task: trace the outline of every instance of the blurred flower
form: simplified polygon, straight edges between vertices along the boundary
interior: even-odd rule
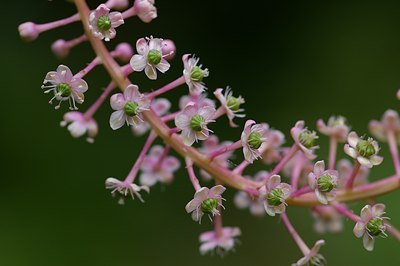
[[[246,161],[253,164],[253,161],[258,159],[261,155],[262,145],[265,143],[267,135],[267,128],[262,124],[256,124],[256,122],[252,120],[247,120],[245,124],[244,130],[242,132],[241,136],[241,140],[243,148],[243,153]]]
[[[267,123],[263,123],[267,129],[268,131],[267,130],[266,140],[263,146],[262,157],[262,161],[266,164],[270,164],[278,162],[282,157],[281,152],[282,154],[282,150],[281,145],[285,142],[285,138],[282,132],[278,130],[271,129]]]
[[[314,228],[317,232],[322,234],[328,232],[333,233],[337,233],[342,231],[343,229],[343,220],[341,214],[338,213],[334,207],[330,206],[326,206],[320,205],[322,206],[317,206],[313,208],[312,213],[313,218],[314,216]]]
[[[153,19],[157,18],[157,10],[155,6],[154,7],[155,1],[153,0],[135,0],[134,5],[135,12],[136,14],[143,22],[148,23],[152,21]]]
[[[112,190],[111,193],[114,197],[117,196],[116,192],[118,192],[121,197],[118,202],[119,204],[123,205],[124,203],[124,198],[128,196],[129,194],[134,200],[135,196],[142,202],[144,202],[144,201],[139,193],[142,190],[147,191],[145,192],[149,193],[149,188],[146,186],[139,186],[135,184],[129,184],[123,181],[118,180],[114,178],[110,177],[111,178],[107,178],[105,183],[106,189],[108,189]]]
[[[172,40],[168,39],[166,39],[162,41],[162,54],[166,57],[163,57],[167,60],[170,60],[174,58],[176,53],[176,48],[175,44]]]
[[[328,121],[328,122],[327,126],[320,118],[317,122],[317,127],[320,132],[325,135],[329,136],[334,137],[339,141],[343,142],[346,141],[347,136],[350,130],[349,126],[346,123],[346,118],[342,116],[331,116]]]
[[[63,122],[62,120],[60,124],[63,128],[64,127],[69,123],[70,123],[67,128],[73,137],[76,138],[80,137],[87,133],[88,135],[87,139],[86,139],[89,143],[93,143],[94,139],[97,135],[98,131],[98,127],[96,121],[92,118],[86,119],[83,113],[77,112],[68,112],[64,114]]]
[[[285,183],[281,183],[281,177],[278,175],[272,175],[268,180],[265,186],[260,189],[260,196],[264,201],[264,207],[267,214],[271,216],[275,216],[275,214],[279,214],[284,212],[286,208],[285,200],[290,196],[291,190],[291,186]]]
[[[373,136],[374,135],[378,140],[383,141],[387,141],[387,135],[389,131],[393,132],[399,141],[400,139],[400,121],[399,116],[397,112],[393,110],[387,110],[382,117],[381,121],[372,120],[369,124],[369,129]]]
[[[383,157],[377,155],[379,148],[378,143],[374,139],[370,138],[364,139],[359,137],[355,132],[351,132],[348,136],[348,143],[350,144],[345,144],[344,149],[345,153],[351,157],[357,160],[360,164],[370,168],[374,167],[373,166],[381,164],[383,160]]]
[[[184,68],[183,72],[186,82],[189,87],[189,90],[191,94],[199,95],[200,94],[204,91],[205,87],[203,81],[203,77],[208,77],[209,73],[208,69],[207,68],[203,70],[201,65],[197,66],[198,62],[199,62],[199,58],[194,57],[194,56],[190,58],[190,54],[185,54],[182,58],[184,64]]]
[[[20,24],[18,28],[20,36],[23,40],[28,41],[34,41],[39,36],[40,32],[40,31],[36,24],[31,22],[27,22]]]
[[[179,101],[179,107],[181,110],[185,108],[190,102],[194,103],[200,108],[205,106],[209,106],[215,108],[215,104],[214,100],[207,98],[207,94],[203,93],[199,95],[193,95],[191,94],[182,96]]]
[[[295,167],[300,167],[299,172],[300,170],[300,174],[298,184],[299,187],[308,184],[308,175],[313,169],[314,165],[305,155],[302,151],[297,151],[295,155],[286,164],[283,168],[283,173],[287,176],[292,176]],[[284,156],[290,152],[290,148],[284,148],[282,152]]]
[[[200,249],[200,253],[203,255],[210,252],[214,252],[214,251],[218,254],[222,256],[228,252],[233,249],[236,241],[235,238],[241,235],[241,230],[237,227],[223,227],[220,235],[215,230],[211,231],[205,232],[200,235],[199,239],[201,243]]]
[[[335,193],[338,181],[338,175],[337,171],[333,170],[325,170],[325,164],[323,160],[315,163],[313,171],[309,174],[308,179],[310,187],[314,190],[317,198],[322,204],[327,204],[335,198]]]
[[[296,126],[291,129],[291,134],[297,146],[303,151],[305,155],[308,159],[312,160],[316,158],[316,155],[314,154],[314,150],[319,148],[320,147],[316,145],[316,139],[318,139],[318,136],[317,136],[315,131],[311,131],[306,128],[304,128],[304,121],[299,121],[294,125]]]
[[[345,181],[347,181],[347,178],[350,177],[354,167],[351,162],[347,159],[341,159],[338,163],[337,167],[339,174],[340,178],[339,179],[339,187],[343,187],[345,185]],[[368,182],[367,178],[370,170],[368,167],[362,166],[361,166],[358,171],[356,177],[355,176],[354,186],[357,186],[368,183]]]
[[[109,13],[110,9],[104,4],[100,4],[96,9],[97,10],[92,11],[89,17],[89,27],[91,31],[94,36],[100,39],[104,39],[105,41],[109,41],[116,36],[116,32],[115,28],[125,23],[121,13],[116,11]]]

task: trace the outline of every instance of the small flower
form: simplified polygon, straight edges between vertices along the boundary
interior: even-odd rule
[[[263,148],[262,157],[263,162],[266,164],[271,164],[279,161],[282,157],[281,153],[282,153],[281,145],[285,142],[285,139],[284,134],[280,131],[278,130],[270,129],[268,124],[265,123],[265,127],[268,128],[265,144]]]
[[[19,25],[18,29],[21,38],[26,41],[34,41],[39,36],[40,32],[40,31],[36,24],[35,24],[31,22],[26,22],[24,23]]]
[[[190,58],[190,54],[185,54],[182,58],[184,64],[184,68],[183,72],[185,79],[186,82],[189,87],[189,90],[191,94],[199,95],[200,94],[204,91],[205,87],[203,82],[203,78],[209,76],[209,72],[207,68],[203,70],[201,65],[197,66],[198,62],[199,62],[199,58],[194,57],[194,56]]]
[[[69,123],[70,123],[67,128],[71,134],[74,138],[78,138],[82,136],[87,133],[88,135],[87,139],[86,139],[89,143],[93,143],[94,139],[97,135],[98,131],[98,127],[96,121],[92,118],[86,119],[83,113],[77,112],[68,112],[64,115],[63,122],[62,120],[60,124],[63,128],[64,127]]]
[[[121,197],[118,202],[119,204],[123,205],[124,203],[124,198],[128,196],[129,194],[134,200],[135,196],[142,202],[144,202],[144,201],[139,193],[142,190],[146,191],[148,194],[150,190],[147,186],[139,186],[135,184],[129,184],[123,181],[118,180],[114,178],[111,177],[106,179],[105,183],[106,189],[108,189],[112,190],[111,193],[114,197],[117,196],[117,191]]]
[[[237,127],[237,126],[233,121],[234,118],[237,117],[241,118],[245,117],[245,114],[241,114],[239,113],[244,111],[244,109],[240,109],[240,105],[244,103],[245,103],[245,101],[241,96],[237,97],[233,97],[233,93],[229,87],[227,87],[224,94],[222,93],[223,89],[218,89],[213,93],[220,102],[222,106],[225,110],[230,123],[231,128],[232,127]]]
[[[162,50],[162,39],[158,38],[153,38],[152,36],[149,38],[140,38],[136,44],[137,54],[133,55],[130,61],[130,64],[134,71],[139,72],[145,70],[145,73],[149,79],[153,80],[157,80],[157,73],[156,69],[158,69],[161,73],[165,73],[170,68],[170,64],[163,58],[168,55],[163,55]]]
[[[179,107],[181,110],[185,108],[189,103],[194,103],[200,108],[205,106],[209,106],[213,108],[215,108],[215,103],[213,100],[209,99],[205,93],[198,95],[193,95],[191,94],[182,96],[179,101]]]
[[[164,98],[158,98],[151,101],[151,110],[158,116],[162,116],[166,114],[169,110],[171,106],[171,104],[169,100]],[[150,129],[150,125],[146,122],[142,122],[144,123],[137,124],[136,126],[132,126],[131,128],[135,136],[140,136],[146,133]]]
[[[167,156],[163,158],[162,157],[165,148],[161,146],[157,145],[152,147],[148,155],[144,159],[142,163],[140,168],[142,172],[140,176],[140,183],[149,187],[154,185],[158,182],[165,183],[171,183],[173,179],[173,173],[180,168],[180,164],[179,160],[172,156]]]
[[[305,155],[302,151],[297,151],[295,155],[288,162],[283,168],[283,173],[287,176],[292,176],[293,172],[296,166],[301,168],[297,171],[300,171],[300,175],[298,185],[300,187],[308,184],[308,174],[313,170],[314,166],[314,165]],[[284,148],[283,151],[283,156],[284,156],[290,152],[290,148]]]
[[[323,204],[328,204],[328,202],[333,200],[335,196],[336,189],[338,182],[338,175],[337,171],[333,170],[325,170],[325,165],[324,161],[319,161],[315,163],[313,171],[309,174],[308,179],[309,184],[311,188],[315,190],[316,198]]]
[[[316,145],[316,141],[318,138],[315,131],[311,131],[306,128],[304,128],[304,121],[299,121],[294,125],[296,126],[291,129],[291,134],[294,140],[297,145],[304,153],[308,159],[312,160],[316,158],[316,155],[314,154],[314,150],[319,148],[320,147]]]
[[[379,148],[378,143],[374,139],[370,138],[365,139],[363,138],[359,138],[355,132],[351,132],[348,137],[348,143],[350,144],[345,144],[344,149],[345,153],[351,157],[357,160],[360,164],[370,168],[374,167],[373,166],[381,164],[383,160],[383,157],[377,155]]]
[[[123,94],[121,93],[114,94],[110,99],[110,103],[113,110],[116,110],[112,114],[110,118],[110,127],[114,130],[121,128],[126,121],[126,124],[136,126],[144,121],[141,112],[149,110],[150,102],[145,95],[141,94],[138,89],[138,86],[134,85],[129,85],[125,90]]]
[[[104,4],[101,4],[90,14],[89,19],[89,27],[91,31],[94,36],[100,39],[105,39],[105,41],[109,41],[116,36],[116,32],[115,28],[125,23],[121,13],[116,11],[109,13],[110,9]]]
[[[337,167],[339,174],[341,177],[339,180],[339,185],[340,187],[344,187],[348,177],[350,177],[351,174],[353,170],[353,166],[351,162],[349,160],[345,159],[341,159],[338,163]],[[362,166],[359,169],[355,178],[354,185],[355,187],[361,185],[368,183],[368,177],[370,169],[368,167]]]
[[[261,157],[262,145],[265,143],[267,135],[267,128],[262,124],[256,124],[256,122],[252,120],[247,120],[243,131],[241,135],[241,139],[245,160],[251,163]]]
[[[343,221],[342,217],[336,210],[336,209],[331,206],[317,206],[313,208],[312,214],[314,218],[315,222],[314,223],[314,230],[321,234],[328,232],[335,233],[341,232],[343,228]]]
[[[88,89],[88,85],[83,79],[79,78],[75,78],[72,74],[71,70],[67,66],[59,65],[56,71],[52,71],[48,72],[43,82],[42,89],[48,89],[44,93],[54,92],[54,97],[49,101],[50,105],[54,99],[58,100],[59,104],[54,108],[59,110],[61,102],[69,100],[70,105],[70,110],[76,110],[78,109],[75,104],[76,102],[80,104],[84,103],[84,94]],[[51,85],[44,85],[49,83]]]
[[[334,137],[335,138],[339,141],[343,142],[346,141],[347,136],[350,130],[350,129],[346,122],[346,118],[342,116],[331,116],[328,121],[328,122],[327,126],[320,118],[317,122],[317,127],[320,132],[325,135]]]
[[[193,199],[187,204],[185,208],[188,213],[192,213],[192,219],[201,223],[202,216],[206,213],[209,217],[211,221],[212,220],[211,216],[220,215],[220,213],[218,210],[218,206],[223,207],[222,202],[223,199],[221,194],[227,189],[221,185],[216,185],[210,189],[206,187],[203,187],[196,191]]]
[[[215,230],[211,231],[205,232],[200,235],[199,240],[201,243],[200,249],[200,253],[203,255],[210,252],[213,253],[214,251],[218,254],[222,256],[234,248],[235,242],[238,242],[235,238],[241,235],[240,228],[236,227],[223,227],[220,235]]]
[[[385,213],[385,204],[377,204],[373,206],[367,205],[361,210],[360,221],[357,222],[353,230],[354,235],[358,238],[363,237],[363,242],[364,248],[368,251],[373,251],[374,247],[375,238],[379,236],[383,237],[387,237],[386,230],[386,226],[384,220],[389,218],[384,217],[380,217]]]
[[[162,41],[162,54],[165,55],[165,59],[168,60],[170,60],[174,58],[176,53],[176,48],[175,44],[172,40],[168,39],[166,39]]]
[[[183,110],[182,112],[178,114],[175,118],[175,125],[182,131],[181,135],[183,139],[183,143],[188,146],[191,146],[195,141],[207,139],[210,131],[206,126],[211,122],[215,122],[212,119],[215,113],[215,109],[209,106],[199,107],[195,104],[189,103]]]
[[[320,254],[318,253],[321,246],[325,244],[325,240],[318,240],[313,247],[309,252],[309,253],[296,262],[293,266],[306,266],[310,265],[317,266],[323,266],[327,265],[326,259]]]
[[[66,58],[69,54],[70,50],[70,46],[68,42],[67,42],[63,39],[58,39],[60,40],[56,40],[51,46],[51,49],[58,59],[62,59]]]
[[[115,54],[115,58],[116,58],[123,62],[128,62],[133,55],[134,54],[132,46],[128,43],[119,43],[116,47],[113,53]]]
[[[134,5],[134,9],[136,14],[143,22],[148,23],[152,21],[153,19],[157,18],[157,10],[155,6],[154,5],[155,1],[153,0],[135,0]]]
[[[288,198],[291,193],[291,186],[286,183],[281,183],[281,177],[278,175],[272,175],[268,180],[265,186],[260,189],[260,196],[264,201],[264,207],[267,214],[271,216],[275,216],[275,214],[279,214],[284,212],[286,208],[285,200]]]
[[[387,136],[388,132],[393,132],[399,141],[400,137],[400,120],[399,116],[397,112],[393,110],[387,110],[382,117],[381,121],[378,121],[374,120],[369,123],[369,127],[370,131],[375,137],[381,141],[387,141]]]

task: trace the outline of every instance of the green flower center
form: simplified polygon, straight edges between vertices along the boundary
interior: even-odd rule
[[[306,148],[310,148],[315,146],[316,144],[316,139],[318,139],[318,136],[317,136],[315,131],[304,130],[300,133],[299,138],[299,140],[301,144],[305,146]]]
[[[313,256],[310,260],[309,262],[310,266],[325,266],[327,265],[327,261],[326,260],[321,254],[316,254],[318,255]]]
[[[72,91],[72,89],[70,85],[66,83],[60,83],[58,84],[57,84],[56,88],[57,94],[58,92],[61,97],[69,97],[71,95]]]
[[[190,121],[190,126],[192,130],[197,131],[197,132],[202,130],[203,129],[203,125],[205,121],[204,117],[202,116],[197,114],[192,117]]]
[[[201,207],[202,212],[208,214],[212,214],[215,209],[217,208],[218,204],[218,200],[214,198],[208,198],[202,202]]]
[[[248,141],[249,146],[254,149],[259,149],[263,142],[263,139],[262,141],[260,133],[256,132],[252,132],[249,136]]]
[[[191,78],[193,81],[200,82],[203,80],[204,76],[204,71],[198,66],[194,66],[192,69],[191,74]]]
[[[273,189],[272,189],[267,196],[267,200],[270,205],[276,206],[280,205],[283,201],[283,196],[284,194],[282,190],[283,189],[277,188]]]
[[[124,108],[123,108],[126,115],[131,117],[137,115],[138,104],[134,102],[127,102],[124,106]]]
[[[356,148],[360,154],[361,156],[365,157],[369,157],[375,154],[376,152],[376,151],[372,143],[372,139],[365,140],[361,139],[357,144]]]
[[[228,108],[232,110],[232,111],[236,111],[239,110],[240,106],[240,102],[239,102],[238,98],[232,96],[228,99],[227,104]]]
[[[384,232],[385,230],[385,226],[382,218],[378,217],[371,219],[367,225],[367,229],[370,235],[373,236],[377,236]]]
[[[318,186],[320,191],[325,192],[329,192],[337,185],[333,182],[333,178],[332,176],[328,174],[323,174],[325,175],[320,176],[317,181]]]
[[[156,49],[153,49],[149,51],[147,57],[148,62],[153,65],[156,65],[160,63],[162,59],[162,55],[160,51]]]
[[[333,126],[346,126],[346,119],[344,117],[340,116],[338,117],[337,117],[333,120],[332,125]]]
[[[97,21],[97,27],[102,31],[106,31],[110,29],[111,27],[111,23],[112,25],[110,18],[107,16],[100,16]]]

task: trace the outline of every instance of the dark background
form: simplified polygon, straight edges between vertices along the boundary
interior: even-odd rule
[[[104,188],[106,177],[124,178],[139,152],[144,139],[133,138],[127,127],[114,132],[107,126],[111,110],[108,104],[104,105],[95,116],[100,126],[100,133],[93,146],[80,139],[72,139],[67,130],[58,126],[67,105],[57,111],[47,104],[48,96],[43,94],[40,85],[46,73],[62,63],[52,55],[49,46],[58,38],[70,39],[81,34],[82,29],[79,23],[42,34],[36,42],[26,44],[19,39],[17,25],[26,21],[42,23],[74,14],[74,6],[64,1],[4,1],[2,10],[1,59],[2,100],[0,105],[1,123],[2,180],[0,188],[0,265],[246,265],[289,265],[302,256],[277,217],[254,218],[246,211],[235,210],[231,200],[234,190],[228,189],[224,223],[241,227],[243,235],[236,251],[222,259],[216,256],[201,256],[198,251],[198,234],[213,227],[208,221],[199,227],[184,211],[184,207],[194,193],[183,169],[178,173],[173,186],[154,186],[144,205],[134,200],[121,208]],[[145,91],[154,89],[178,77],[182,71],[181,54],[196,53],[212,73],[206,81],[210,89],[230,85],[248,101],[245,107],[249,118],[266,122],[285,133],[290,144],[289,130],[298,119],[304,119],[313,129],[316,119],[338,114],[347,116],[353,128],[361,134],[365,133],[369,119],[378,118],[388,108],[399,109],[395,94],[400,84],[400,22],[398,1],[221,1],[207,0],[201,1],[157,0],[159,18],[148,25],[134,18],[118,29],[117,38],[109,44],[110,48],[120,41],[135,43],[137,38],[151,35],[175,40],[178,50],[170,71],[155,82],[146,79],[144,73],[133,75],[131,79]],[[352,235],[353,222],[346,221],[343,234],[320,236],[313,232],[308,210],[290,206],[288,213],[300,233],[311,247],[317,239],[324,238],[328,243],[322,250],[330,265],[400,265],[399,244],[393,238],[378,239],[373,254],[363,250],[362,241]],[[72,51],[71,56],[62,62],[78,73],[94,56],[87,42]],[[86,103],[93,102],[110,80],[99,67],[85,78],[90,86]],[[399,193],[378,199],[387,204],[387,215],[400,228]],[[382,166],[374,168],[370,179],[375,180],[394,173],[386,145],[382,144],[382,154],[387,156]],[[237,139],[241,129],[228,130],[223,120],[212,127],[226,139]],[[327,139],[321,137],[321,160],[327,157]],[[175,98],[186,90],[182,88],[169,95]],[[363,204],[350,205],[358,214]],[[94,8],[99,1],[90,1]],[[251,170],[262,169],[261,164]]]

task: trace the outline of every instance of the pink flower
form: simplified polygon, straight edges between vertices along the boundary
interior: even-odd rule
[[[282,150],[281,145],[285,142],[285,138],[282,132],[278,130],[270,129],[268,124],[264,123],[265,127],[269,129],[268,130],[265,143],[263,147],[262,158],[263,162],[266,164],[270,164],[278,162],[282,157],[281,152],[282,154]]]
[[[94,36],[100,39],[105,39],[105,41],[109,41],[116,36],[116,32],[115,28],[125,23],[124,22],[121,12],[109,12],[110,10],[105,4],[101,4],[90,14],[89,19],[89,27],[91,31]]]
[[[203,78],[209,76],[209,72],[207,68],[203,70],[201,65],[197,66],[198,62],[199,62],[199,58],[194,57],[194,56],[190,58],[190,54],[185,54],[182,58],[184,64],[184,68],[183,73],[190,92],[192,94],[198,95],[202,93],[204,91],[205,87],[203,82]]]
[[[262,124],[256,124],[256,122],[252,120],[247,120],[243,131],[241,135],[241,140],[243,148],[243,153],[246,161],[253,164],[253,161],[258,159],[261,155],[262,147],[265,142],[267,138],[267,134],[268,132],[266,127]]]
[[[385,233],[386,227],[384,220],[389,218],[384,217],[380,217],[384,214],[385,206],[384,204],[377,204],[372,207],[370,205],[366,205],[361,211],[360,220],[355,225],[353,232],[356,237],[359,238],[363,237],[363,243],[365,250],[372,251],[374,247],[375,238],[379,236],[387,237],[387,234]]]
[[[369,127],[370,131],[375,137],[381,141],[387,141],[387,136],[388,132],[393,132],[397,138],[398,139],[400,139],[400,121],[399,116],[397,112],[393,110],[387,110],[382,117],[381,121],[378,121],[374,120],[369,123]]]
[[[210,130],[206,126],[211,122],[215,122],[212,119],[215,113],[215,108],[207,106],[203,107],[200,107],[195,104],[189,103],[183,110],[182,112],[178,114],[175,118],[175,125],[182,131],[181,136],[185,145],[190,146],[196,141],[200,140],[204,140],[208,138]]]
[[[201,243],[200,249],[200,253],[203,255],[210,252],[213,253],[214,251],[218,254],[222,256],[231,250],[233,250],[236,241],[235,238],[241,235],[240,228],[236,227],[223,227],[220,235],[215,230],[211,231],[205,232],[200,235],[199,239]]]
[[[205,93],[198,95],[193,95],[191,94],[182,96],[179,101],[179,107],[181,110],[185,108],[189,103],[195,103],[200,108],[205,106],[209,106],[215,108],[215,103],[213,100],[209,99]]]
[[[355,132],[351,132],[348,136],[348,143],[350,144],[345,144],[344,149],[345,153],[351,157],[357,160],[360,164],[370,168],[374,167],[373,166],[381,164],[383,160],[383,157],[377,155],[379,148],[378,143],[374,139],[370,138],[364,139],[359,137]]]
[[[122,10],[126,9],[129,5],[129,0],[108,0],[105,4],[110,8],[112,8],[118,10]]]
[[[114,197],[117,196],[117,191],[121,197],[118,202],[119,204],[123,205],[124,203],[124,198],[128,196],[129,194],[134,200],[135,196],[142,202],[144,202],[144,201],[139,193],[142,190],[147,191],[145,192],[149,193],[149,188],[146,186],[139,186],[135,184],[129,184],[123,181],[118,180],[114,178],[111,177],[106,179],[105,183],[106,189],[108,189],[112,190],[111,193]]]
[[[348,177],[349,178],[354,168],[352,164],[349,160],[345,159],[341,159],[338,163],[337,170],[338,168],[339,176],[341,176],[339,183],[340,188],[345,186],[345,180],[346,182]],[[354,186],[357,186],[368,183],[367,177],[368,177],[370,169],[368,167],[362,166],[361,166],[358,171],[356,177],[355,176]]]
[[[69,123],[70,123],[67,128],[73,137],[76,138],[80,137],[87,133],[88,135],[87,139],[86,139],[89,143],[93,143],[94,139],[97,135],[98,131],[98,127],[96,121],[92,118],[86,119],[83,113],[77,112],[68,112],[64,115],[63,122],[62,120],[60,124],[63,128],[64,127]]]
[[[166,183],[171,183],[173,179],[173,173],[180,168],[180,164],[179,160],[172,156],[167,156],[163,158],[162,156],[165,148],[161,146],[157,145],[152,147],[148,155],[144,159],[141,165],[141,170],[140,181],[142,185],[151,186],[155,185],[157,182]]]
[[[36,24],[31,22],[26,22],[21,24],[20,24],[18,28],[20,36],[24,41],[34,41],[39,36],[40,32],[40,31]]]
[[[320,118],[317,122],[317,127],[320,132],[325,135],[333,137],[342,142],[346,141],[347,136],[350,130],[349,126],[346,123],[346,118],[345,118],[341,116],[334,117],[336,116],[331,116],[328,121],[328,122],[327,126]]]
[[[134,85],[129,85],[125,90],[123,94],[121,93],[114,94],[110,99],[110,103],[113,110],[116,110],[112,114],[110,118],[110,127],[114,130],[121,128],[125,122],[129,125],[134,125],[136,126],[144,121],[141,113],[144,111],[149,110],[150,102],[145,95],[141,94],[138,89],[138,86]]]
[[[211,216],[220,215],[218,210],[218,206],[223,207],[222,202],[223,199],[221,194],[227,189],[221,185],[216,185],[210,189],[206,187],[203,187],[196,191],[193,199],[187,204],[185,208],[188,213],[192,213],[192,219],[201,223],[202,216],[206,213],[209,217],[211,221],[212,220]]]
[[[281,177],[278,175],[272,175],[268,180],[265,186],[260,189],[260,196],[264,201],[264,207],[267,214],[271,216],[275,216],[275,214],[279,214],[284,212],[286,208],[285,200],[290,196],[291,192],[291,186],[286,183],[281,183]]]
[[[304,121],[299,121],[294,125],[296,126],[291,129],[291,134],[296,144],[304,153],[308,159],[312,160],[316,158],[316,155],[314,154],[314,150],[319,148],[320,147],[315,144],[315,140],[319,138],[318,137],[315,131],[310,131],[306,128],[304,128]]]
[[[48,72],[42,84],[46,84],[50,83],[50,85],[42,85],[42,89],[48,89],[44,93],[54,92],[54,97],[49,101],[50,105],[54,99],[58,100],[59,104],[54,108],[59,110],[61,102],[69,100],[70,106],[70,110],[76,110],[78,109],[75,104],[76,102],[80,104],[84,103],[84,94],[88,89],[88,85],[83,79],[79,78],[75,78],[72,74],[71,70],[67,66],[59,65],[56,71],[52,71]]]
[[[144,22],[147,23],[151,22],[153,19],[157,18],[157,10],[155,6],[154,5],[155,1],[153,0],[135,0],[134,5],[135,12],[138,17]]]
[[[326,259],[320,254],[318,253],[321,246],[325,244],[325,241],[323,240],[318,240],[308,254],[307,254],[295,263],[294,266],[299,266],[318,265],[327,265]]]
[[[124,43],[120,43],[116,46],[114,51],[115,57],[116,58],[123,62],[128,62],[134,54],[132,46],[128,43],[122,42]]]
[[[319,161],[315,163],[313,171],[308,176],[308,182],[310,186],[315,192],[317,199],[323,204],[327,204],[335,198],[335,194],[338,181],[338,175],[337,171],[333,170],[325,170],[325,165],[324,161]]]
[[[245,101],[241,96],[237,97],[233,97],[233,93],[229,87],[227,87],[224,94],[222,93],[223,89],[218,89],[213,93],[220,102],[222,107],[225,109],[227,117],[228,117],[230,124],[231,127],[237,127],[237,126],[233,121],[234,118],[237,117],[241,118],[245,117],[245,114],[241,114],[239,113],[244,111],[244,109],[240,109],[240,105],[244,103],[245,103]]]
[[[157,73],[156,69],[160,71],[161,73],[165,73],[170,68],[170,64],[163,58],[167,55],[163,55],[162,50],[162,39],[158,38],[153,38],[151,35],[150,38],[139,38],[136,44],[137,54],[133,55],[130,61],[130,64],[134,71],[139,72],[145,70],[145,73],[149,79],[153,80],[157,80]]]
[[[313,208],[312,214],[314,218],[314,230],[321,234],[328,232],[333,233],[337,233],[342,231],[343,227],[343,221],[342,217],[336,210],[336,209],[331,206],[326,206],[320,205],[322,206],[317,206]]]
[[[166,60],[170,60],[174,58],[176,53],[176,48],[175,44],[172,40],[168,39],[166,39],[162,41],[162,53],[165,57]]]

